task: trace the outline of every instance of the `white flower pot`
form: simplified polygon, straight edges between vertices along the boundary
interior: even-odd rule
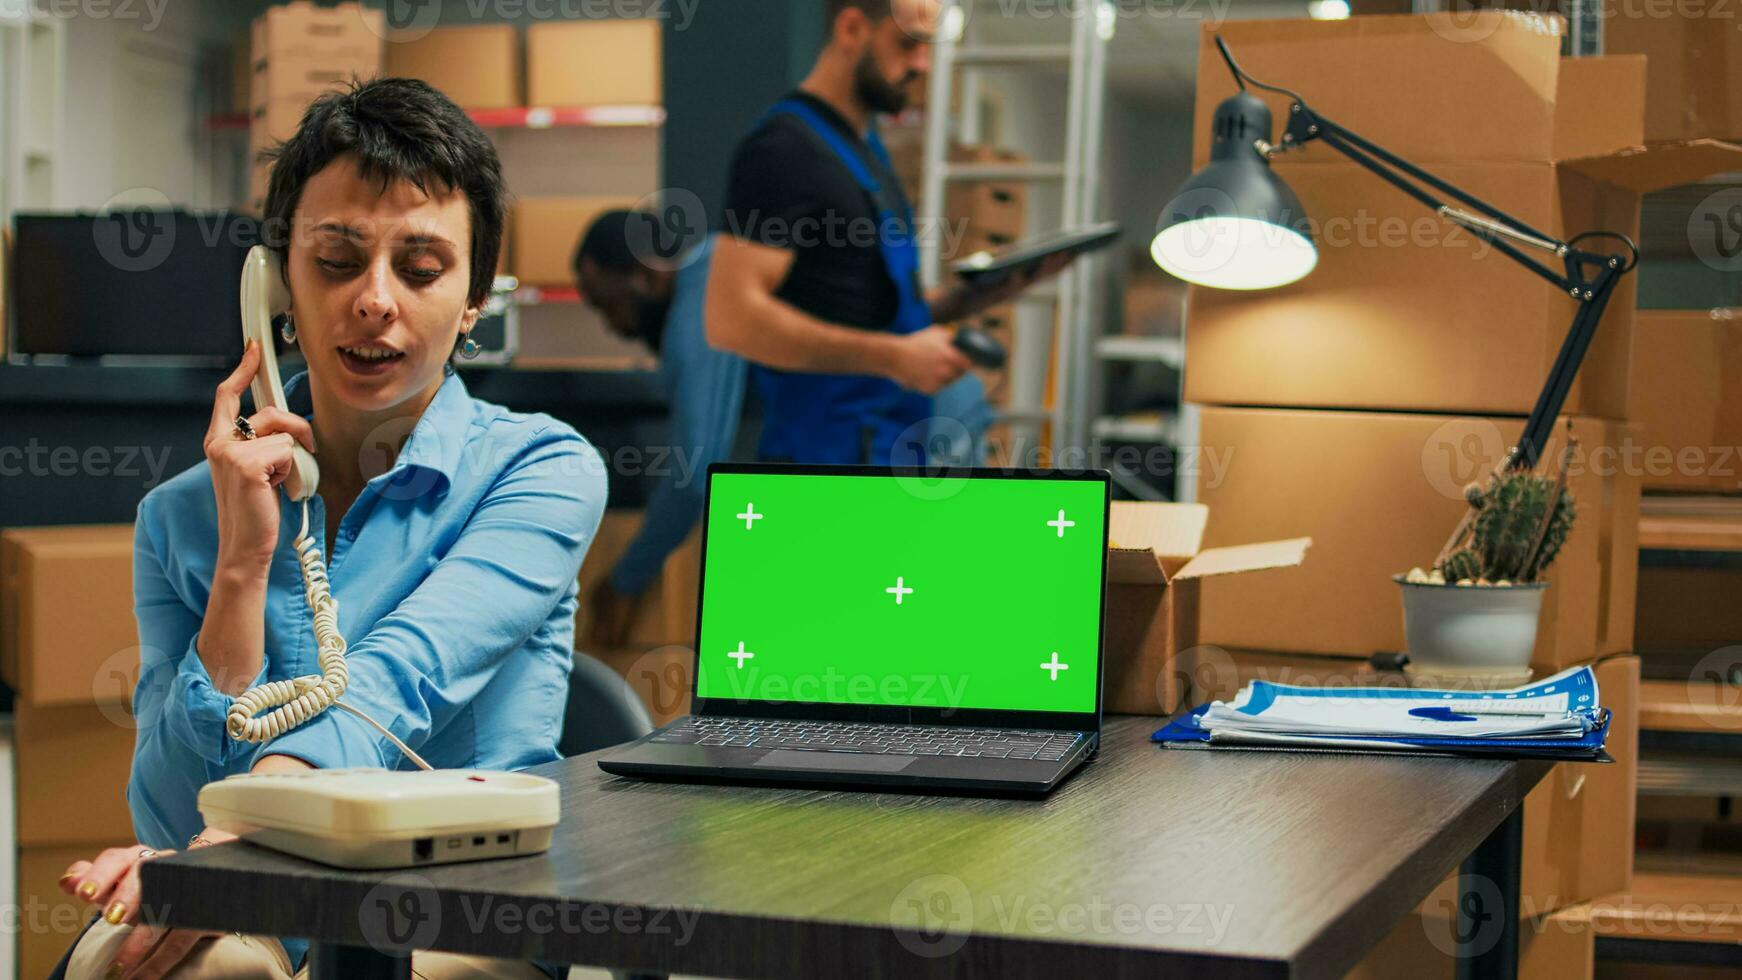
[[[1410,583],[1401,575],[1394,577],[1402,592],[1407,651],[1412,666],[1430,670],[1439,668],[1496,670],[1528,668],[1535,643],[1546,582],[1497,586],[1468,586]]]

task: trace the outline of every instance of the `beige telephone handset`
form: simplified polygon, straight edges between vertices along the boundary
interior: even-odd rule
[[[250,250],[245,260],[240,292],[242,332],[245,340],[253,340],[261,349],[261,364],[250,387],[257,411],[268,406],[288,410],[272,337],[272,316],[289,310],[291,298],[277,259],[264,245],[257,245]],[[303,501],[313,495],[318,484],[318,467],[313,456],[299,445],[292,449],[292,471],[282,485],[292,501]]]

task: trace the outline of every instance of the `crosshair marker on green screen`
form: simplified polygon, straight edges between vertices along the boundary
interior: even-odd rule
[[[715,473],[709,497],[697,690],[701,697],[741,700],[874,704],[917,707],[1092,712],[1095,708],[1105,554],[1105,485],[1097,480],[958,478],[922,480],[890,476],[850,476],[791,473]]]

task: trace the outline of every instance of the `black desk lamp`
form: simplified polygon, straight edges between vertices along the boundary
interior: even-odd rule
[[[1506,460],[1506,469],[1529,469],[1535,467],[1617,281],[1638,264],[1638,248],[1626,235],[1603,231],[1586,232],[1562,243],[1316,113],[1297,93],[1252,79],[1239,68],[1222,37],[1215,42],[1241,90],[1220,104],[1214,114],[1211,162],[1187,180],[1163,210],[1150,253],[1159,266],[1180,279],[1206,287],[1233,289],[1271,289],[1300,279],[1312,270],[1318,257],[1300,202],[1269,165],[1269,158],[1318,139],[1457,225],[1463,227],[1577,300],[1576,315],[1518,442]],[[1270,143],[1272,117],[1267,105],[1246,90],[1247,84],[1290,97],[1289,119],[1280,144]],[[1611,238],[1623,249],[1619,254],[1596,253],[1575,247],[1585,240]],[[1523,252],[1521,245],[1548,252],[1562,262],[1562,273]],[[1450,206],[1435,194],[1460,202],[1465,208]]]

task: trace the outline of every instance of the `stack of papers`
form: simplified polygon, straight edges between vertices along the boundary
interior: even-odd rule
[[[1153,739],[1171,747],[1242,746],[1580,758],[1601,758],[1609,715],[1601,706],[1596,677],[1590,668],[1581,666],[1516,689],[1500,691],[1465,691],[1389,688],[1308,687],[1255,681],[1243,688],[1233,701],[1204,704],[1154,734]]]

